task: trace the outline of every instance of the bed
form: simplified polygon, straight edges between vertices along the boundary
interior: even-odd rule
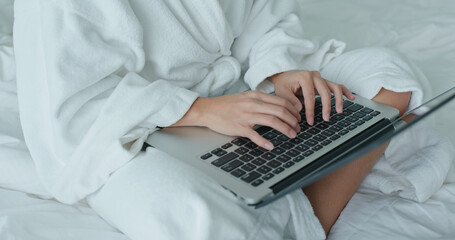
[[[334,38],[347,42],[347,51],[361,47],[374,46],[385,46],[397,50],[415,62],[423,71],[431,83],[433,96],[455,85],[455,16],[455,2],[448,0],[431,1],[427,0],[385,0],[381,1],[369,0],[301,0],[302,8],[301,16],[308,36],[324,39]],[[129,239],[101,218],[85,203],[69,206],[50,199],[41,190],[37,191],[33,166],[25,162],[29,157],[21,132],[15,97],[16,91],[14,81],[14,61],[12,41],[12,8],[13,0],[0,0],[0,202],[0,240],[19,239],[47,239],[118,239]],[[360,188],[343,211],[328,237],[330,239],[382,239],[387,238],[398,239],[421,238],[455,239],[455,169],[452,165],[443,186],[424,202],[411,201],[394,195],[386,195]],[[447,137],[455,144],[455,129],[452,122],[455,117],[455,102],[434,116],[433,127]]]

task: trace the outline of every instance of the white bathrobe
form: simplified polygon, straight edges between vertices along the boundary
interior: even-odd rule
[[[250,88],[265,91],[273,90],[272,83],[263,80],[276,73],[288,70],[304,68],[305,57],[310,57],[307,64],[318,67],[332,58],[324,53],[329,49],[340,53],[344,45],[332,40],[321,49],[314,43],[304,39],[301,24],[296,14],[297,5],[292,1],[228,1],[204,0],[173,1],[125,0],[97,1],[86,0],[42,1],[17,1],[16,5],[15,40],[20,111],[25,138],[41,179],[48,191],[59,200],[65,203],[73,203],[94,192],[102,186],[110,174],[129,161],[138,153],[145,139],[157,126],[165,127],[173,124],[183,116],[198,96],[219,96],[241,79],[243,73],[245,82]]]
[[[301,23],[297,15],[297,5],[293,1],[193,0],[182,1],[134,0],[93,1],[89,0],[16,0],[14,37],[19,105],[24,136],[42,183],[51,196],[65,203],[73,203],[87,197],[90,204],[100,215],[133,239],[273,239],[288,238],[305,239],[326,238],[323,231],[303,191],[297,191],[259,210],[255,210],[240,203],[228,192],[199,172],[155,149],[140,152],[144,139],[158,127],[165,127],[173,124],[183,116],[198,96],[214,96],[241,91],[248,88],[268,92],[273,91],[273,86],[266,78],[276,73],[291,70],[321,70],[323,77],[346,85],[361,95],[371,98],[383,87],[396,91],[412,91],[411,107],[422,102],[423,94],[419,80],[424,79],[419,71],[389,51],[382,49],[372,49],[341,55],[345,44],[332,39],[320,45],[304,38]]]

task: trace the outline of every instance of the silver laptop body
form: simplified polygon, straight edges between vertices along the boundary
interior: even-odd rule
[[[333,125],[318,127],[321,122],[316,121],[312,128],[301,121],[302,130],[297,136],[298,140],[286,145],[282,154],[273,154],[276,158],[266,159],[262,156],[271,157],[267,150],[256,147],[259,151],[254,151],[256,155],[262,151],[263,155],[248,157],[244,160],[238,159],[254,150],[245,147],[245,144],[238,146],[232,143],[238,142],[238,137],[226,136],[202,127],[190,127],[164,128],[150,135],[146,142],[148,147],[153,147],[163,151],[176,158],[200,170],[231,192],[241,200],[250,205],[261,206],[290,191],[291,187],[295,189],[297,182],[302,187],[314,181],[314,179],[305,182],[301,181],[302,177],[301,173],[296,176],[297,172],[301,171],[316,161],[329,163],[339,155],[359,142],[398,118],[399,114],[398,110],[390,107],[356,95],[356,99],[352,101],[344,99],[346,103],[353,102],[344,108],[345,113],[361,105],[361,109],[356,111],[362,113],[356,115],[364,117],[350,118],[344,116],[335,121],[334,116],[339,114],[332,110],[332,124],[344,123],[340,127],[347,130],[343,135],[336,133],[336,137],[329,136],[330,132],[324,136],[323,132],[331,129]],[[269,138],[280,134],[275,130],[259,126],[258,131],[265,128]],[[309,139],[307,134],[304,139],[301,134],[309,131],[314,133]],[[318,144],[307,142],[319,135],[323,137],[318,137]],[[275,166],[277,161],[280,165],[276,168],[268,165],[273,159],[275,164],[269,164]],[[277,160],[278,155],[286,155],[288,156],[279,159],[283,161]],[[231,162],[236,163],[231,166],[225,165]],[[311,176],[311,170],[304,176]],[[251,172],[261,173],[259,177]],[[249,151],[243,154],[245,148]],[[254,144],[247,145],[254,148]],[[259,172],[260,167],[264,174]],[[320,170],[323,165],[316,168]],[[345,126],[347,121],[350,126]],[[250,169],[252,164],[255,169]],[[264,161],[256,160],[260,158]],[[275,170],[280,167],[280,171]],[[220,148],[223,152],[219,153]],[[312,153],[308,154],[309,149]]]

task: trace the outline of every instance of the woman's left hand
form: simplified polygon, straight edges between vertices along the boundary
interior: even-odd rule
[[[336,111],[341,114],[343,110],[343,95],[349,99],[354,101],[355,97],[344,85],[337,84],[327,80],[323,79],[318,71],[309,71],[295,70],[272,75],[269,79],[274,85],[276,95],[284,98],[291,102],[297,109],[302,110],[302,104],[296,96],[299,95],[303,96],[304,100],[306,120],[309,125],[314,125],[314,117],[315,95],[317,94],[321,96],[322,108],[322,116],[325,121],[329,121],[331,109],[331,92],[334,95],[336,103]]]

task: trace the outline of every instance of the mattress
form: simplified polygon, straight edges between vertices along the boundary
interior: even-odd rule
[[[333,38],[347,42],[347,50],[370,46],[385,46],[395,49],[415,62],[423,71],[431,83],[433,96],[455,85],[455,2],[451,0],[432,1],[428,0],[347,0],[343,1],[329,0],[301,0],[302,10],[301,15],[307,35],[321,40]],[[455,169],[452,169],[443,187],[427,201],[420,203],[398,197],[360,189],[353,197],[340,216],[329,235],[329,239],[380,239],[389,238],[398,239],[421,238],[455,239]],[[100,217],[84,203],[68,206],[49,199],[44,190],[32,194],[0,188],[0,240],[19,239],[23,240],[82,239],[106,239],[123,240],[129,239]],[[22,138],[16,109],[18,104],[11,98],[15,93],[15,85],[11,82],[14,77],[14,60],[12,54],[12,0],[0,0],[0,91],[0,117],[1,131],[7,133],[9,137],[0,137],[0,144],[16,144],[14,159],[0,159],[0,171],[3,166],[3,174],[15,175],[15,169],[11,166],[1,165],[3,160],[18,163],[27,156],[23,154]],[[455,142],[455,129],[451,123],[455,117],[455,102],[436,113],[432,126]],[[28,178],[21,178],[14,181],[29,181],[35,178],[32,168]],[[3,186],[15,188],[14,183],[2,182]],[[37,189],[31,182],[30,189]],[[27,188],[19,190],[30,192]]]

